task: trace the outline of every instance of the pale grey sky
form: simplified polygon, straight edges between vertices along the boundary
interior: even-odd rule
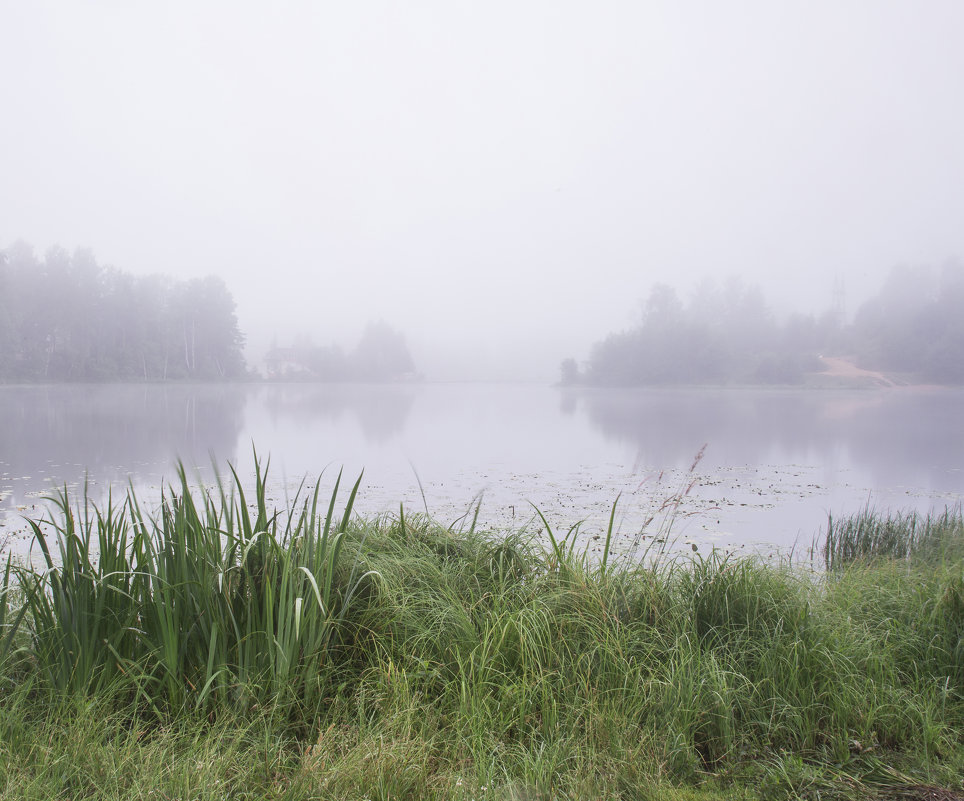
[[[667,281],[686,293],[702,276],[738,274],[760,286],[777,309],[825,307],[840,273],[853,306],[897,263],[937,263],[964,252],[964,14],[961,0],[848,0],[605,2],[456,2],[57,2],[0,0],[0,248],[22,237],[42,252],[51,245],[91,247],[99,260],[136,273],[220,274],[233,290],[255,362],[273,337],[288,341],[298,332],[351,345],[368,319],[383,318],[406,332],[419,365],[432,377],[460,377],[457,354],[488,376],[551,379],[562,356],[586,357],[591,341],[628,323],[653,281]]]

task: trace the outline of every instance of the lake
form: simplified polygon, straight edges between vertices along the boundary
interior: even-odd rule
[[[961,389],[901,388],[862,391],[759,389],[565,389],[536,385],[470,384],[343,386],[308,384],[237,385],[73,385],[0,387],[0,545],[22,551],[27,541],[22,516],[42,513],[45,496],[65,485],[75,490],[88,480],[92,496],[103,501],[108,486],[123,489],[129,481],[156,503],[162,482],[174,478],[174,460],[181,457],[201,483],[214,480],[213,464],[235,463],[245,481],[253,476],[252,445],[270,464],[270,497],[281,506],[306,476],[309,488],[319,478],[327,495],[340,467],[352,481],[365,469],[357,509],[364,514],[426,511],[445,524],[460,525],[478,500],[480,525],[536,529],[535,505],[560,532],[581,520],[580,543],[598,549],[616,498],[617,548],[624,551],[668,536],[677,546],[771,549],[807,548],[825,524],[828,514],[845,515],[865,508],[927,511],[961,503],[964,490],[964,393]]]

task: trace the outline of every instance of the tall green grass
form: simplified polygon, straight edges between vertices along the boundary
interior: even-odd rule
[[[364,521],[352,516],[357,481],[338,515],[339,480],[324,504],[316,491],[279,511],[268,508],[265,471],[258,469],[253,497],[247,498],[237,475],[209,492],[193,491],[183,472],[156,512],[147,513],[132,492],[99,510],[61,497],[54,520],[33,525],[44,568],[10,567],[0,605],[9,658],[0,673],[11,687],[8,721],[39,709],[53,710],[36,725],[46,732],[61,718],[82,720],[93,703],[123,729],[161,734],[194,719],[222,738],[226,720],[244,734],[230,740],[231,755],[259,753],[258,737],[267,742],[260,795],[290,798],[588,798],[723,797],[792,798],[867,797],[872,787],[903,791],[927,783],[964,789],[964,558],[956,556],[953,524],[928,535],[931,546],[877,553],[873,559],[832,556],[824,573],[723,554],[649,554],[645,560],[589,559],[577,528],[557,536],[546,519],[547,543],[513,532],[444,529],[425,516],[403,513]],[[842,529],[830,527],[825,550],[836,554]],[[63,698],[83,711],[63,713]],[[120,749],[141,748],[124,736]]]
[[[74,508],[65,491],[54,499],[59,513],[46,522],[29,521],[45,568],[14,568],[29,629],[28,652],[50,686],[61,693],[96,693],[124,681],[137,700],[153,710],[220,707],[239,709],[272,703],[316,707],[324,696],[331,652],[358,590],[373,574],[360,568],[357,558],[346,571],[340,561],[358,482],[351,489],[340,520],[335,517],[341,474],[325,507],[319,505],[319,488],[283,515],[267,508],[264,482],[267,468],[256,470],[254,499],[250,506],[237,474],[211,491],[193,490],[182,466],[178,484],[168,487],[156,514],[146,514],[132,489],[119,504],[110,498],[102,510],[83,497]]]

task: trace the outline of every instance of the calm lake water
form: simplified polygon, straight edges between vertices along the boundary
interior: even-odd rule
[[[964,496],[964,391],[917,388],[866,391],[718,389],[568,390],[535,385],[435,384],[396,386],[333,386],[297,385],[0,386],[0,543],[19,551],[27,546],[22,516],[42,514],[45,496],[65,485],[74,489],[88,480],[94,497],[103,498],[107,487],[123,488],[129,480],[152,500],[159,499],[161,483],[174,477],[174,460],[180,457],[203,483],[213,480],[212,462],[235,464],[246,481],[253,475],[252,444],[270,463],[270,495],[281,506],[305,477],[329,491],[341,466],[352,480],[365,470],[357,510],[367,514],[425,511],[447,524],[456,523],[481,498],[479,520],[484,526],[537,528],[532,505],[538,506],[555,528],[564,530],[582,519],[581,542],[597,548],[615,499],[619,549],[667,535],[681,547],[807,548],[825,524],[828,513],[843,515],[865,508],[929,511],[959,504]],[[675,514],[671,498],[682,496]]]

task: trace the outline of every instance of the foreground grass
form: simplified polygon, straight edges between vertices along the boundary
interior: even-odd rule
[[[146,514],[132,496],[100,513],[75,512],[64,498],[59,519],[34,529],[48,569],[9,568],[0,600],[0,798],[548,799],[553,798],[928,798],[928,786],[964,794],[964,529],[959,512],[930,523],[835,524],[828,535],[827,572],[818,574],[721,554],[653,557],[645,563],[587,562],[569,537],[553,537],[547,547],[508,536],[443,530],[425,518],[351,519],[352,490],[343,505],[313,496],[279,516],[265,504],[263,474],[250,500],[237,482],[208,494],[192,492],[184,479],[156,514]],[[868,531],[886,545],[862,546],[860,531]]]

